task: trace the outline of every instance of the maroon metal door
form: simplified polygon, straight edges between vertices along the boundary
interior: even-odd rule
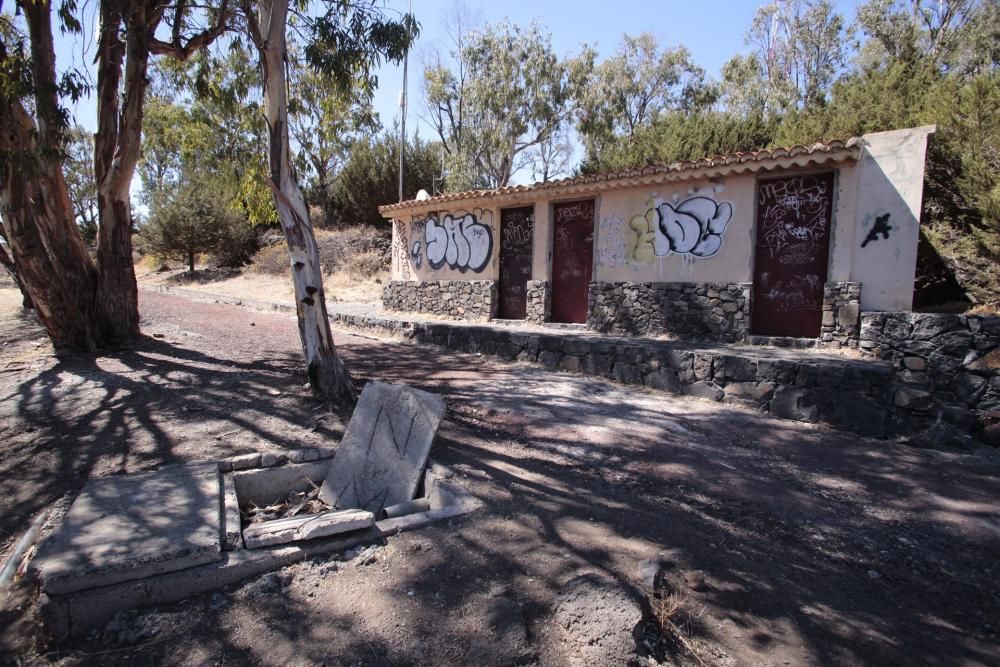
[[[534,208],[529,206],[515,209],[502,209],[501,214],[501,237],[499,291],[499,317],[503,319],[524,319],[526,314],[526,284],[531,276],[534,218]]]
[[[593,199],[579,202],[554,204],[554,217],[553,274],[551,304],[553,321],[568,323],[585,323],[587,315],[588,287],[592,275],[594,222],[595,205]]]
[[[759,335],[801,337],[819,337],[821,328],[823,289],[827,274],[834,174],[798,176],[758,182],[757,192],[757,234],[753,288],[752,331]]]

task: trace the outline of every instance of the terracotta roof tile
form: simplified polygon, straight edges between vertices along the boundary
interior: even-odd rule
[[[856,153],[855,149],[861,145],[860,137],[853,137],[845,140],[834,140],[827,142],[818,142],[810,146],[799,145],[746,152],[738,152],[670,163],[556,179],[551,181],[522,185],[510,185],[491,190],[472,190],[435,196],[424,200],[411,200],[380,206],[379,210],[382,214],[419,206],[423,207],[454,201],[490,197],[534,191],[555,190],[570,186],[584,186],[589,184],[658,175],[752,163],[759,163],[764,168],[767,162],[790,158],[842,152]]]

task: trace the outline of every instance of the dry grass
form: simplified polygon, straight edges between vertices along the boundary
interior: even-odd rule
[[[246,271],[237,276],[204,283],[194,282],[182,285],[185,289],[214,294],[277,303],[289,303],[293,301],[294,293],[291,279],[286,270],[285,275],[270,275]],[[355,303],[380,304],[383,285],[388,279],[387,271],[365,279],[353,278],[344,271],[324,276],[324,286],[328,302],[337,301]],[[171,284],[178,271],[148,274],[139,280],[149,284]]]

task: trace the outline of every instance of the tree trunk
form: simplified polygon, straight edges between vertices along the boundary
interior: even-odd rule
[[[99,228],[97,253],[98,273],[98,305],[108,324],[108,333],[114,342],[126,342],[139,335],[138,293],[132,254],[130,187],[140,154],[144,96],[148,82],[146,72],[149,58],[150,26],[155,24],[151,15],[153,4],[140,0],[117,2],[103,0],[100,4],[101,19],[98,52],[97,112],[98,126],[95,138],[95,174],[98,191]],[[120,34],[123,23],[125,28],[125,43],[121,41]],[[125,64],[124,95],[122,91],[123,60]]]
[[[0,162],[0,206],[13,266],[56,350],[95,350],[104,343],[104,329],[95,303],[96,269],[76,225],[60,161],[61,137],[57,124],[56,72],[49,2],[22,4],[31,40],[32,74],[35,84],[34,104],[37,120],[33,120],[21,99],[0,94],[0,151],[5,157]],[[0,39],[0,58],[6,57],[6,48]]]
[[[252,37],[259,51],[265,114],[269,135],[269,182],[290,255],[300,337],[305,357],[310,384],[319,395],[329,399],[353,399],[355,394],[348,371],[337,354],[330,329],[318,251],[304,196],[297,182],[291,161],[287,122],[287,85],[285,73],[286,45],[287,0],[258,0],[259,24],[251,12],[247,12]]]
[[[193,251],[188,251],[188,262],[189,272],[193,273],[195,270],[195,255]]]

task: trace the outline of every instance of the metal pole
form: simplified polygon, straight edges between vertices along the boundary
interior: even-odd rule
[[[400,98],[401,115],[400,128],[399,153],[398,192],[399,201],[402,202],[404,197],[403,192],[403,181],[404,159],[406,140],[405,127],[406,123],[408,71],[408,46],[404,55],[403,80],[403,86]],[[408,13],[412,15],[412,0],[408,4]]]

